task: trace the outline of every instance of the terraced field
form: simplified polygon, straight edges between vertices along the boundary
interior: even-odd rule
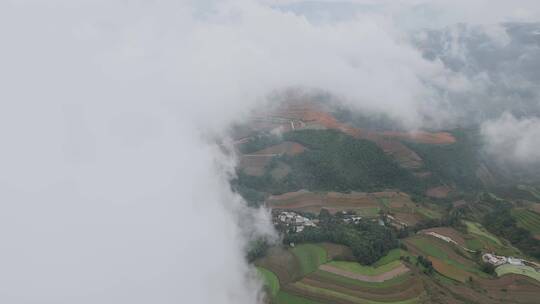
[[[528,230],[534,235],[540,235],[540,214],[529,210],[523,209],[513,209],[511,213],[516,220],[518,226]]]
[[[259,274],[263,279],[265,285],[268,289],[273,298],[274,297],[275,297],[279,291],[280,287],[279,280],[277,276],[272,272],[262,267],[257,267]]]
[[[517,274],[526,276],[534,279],[538,281],[540,281],[540,272],[535,271],[534,268],[527,266],[519,266],[507,264],[500,266],[496,268],[496,272],[498,276],[502,276],[506,274]]]
[[[315,300],[305,298],[298,296],[285,292],[279,292],[277,296],[274,298],[273,303],[276,304],[322,304],[321,302],[313,301]]]
[[[444,276],[451,279],[461,282],[466,282],[470,275],[467,271],[463,270],[452,265],[440,259],[433,257],[428,257],[432,264],[435,270]]]
[[[306,303],[327,304],[341,303],[345,304],[368,303],[368,304],[417,303],[424,295],[421,280],[399,261],[402,255],[408,255],[405,251],[395,249],[372,266],[364,266],[355,262],[333,261],[330,257],[343,255],[346,251],[341,245],[325,244],[301,244],[289,249],[272,249],[270,255],[256,262],[259,271],[274,304],[302,304]],[[278,264],[284,262],[289,266],[277,268]],[[351,277],[346,274],[358,275],[360,278]],[[374,280],[374,278],[385,278],[382,280]]]
[[[315,271],[318,269],[319,265],[326,263],[328,259],[326,250],[322,247],[318,245],[312,244],[299,244],[291,250],[298,259],[300,263],[300,267],[302,275],[305,275]]]
[[[457,253],[459,249],[453,245],[444,242],[435,238],[426,236],[416,236],[406,240],[407,244],[411,246],[411,249],[418,252],[421,255],[428,257],[432,262],[435,270],[451,279],[455,279],[461,282],[464,276],[475,275],[485,277],[486,275],[478,269],[474,262],[464,257],[464,251],[460,254]],[[456,270],[451,269],[456,267]]]
[[[501,241],[495,236],[487,231],[478,223],[471,222],[467,221],[464,221],[467,227],[468,232],[484,238],[498,245],[502,245]]]
[[[532,195],[539,200],[540,200],[540,190],[534,187],[524,185],[520,185],[519,184],[518,189],[522,190],[527,191]]]

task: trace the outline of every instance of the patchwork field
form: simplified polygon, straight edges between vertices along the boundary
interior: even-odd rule
[[[288,209],[314,213],[318,214],[323,207],[333,213],[340,211],[353,210],[360,214],[367,216],[376,216],[381,207],[373,195],[365,193],[353,192],[348,194],[331,192],[327,193],[316,193],[302,190],[300,191],[287,193],[282,195],[271,196],[267,201],[267,205],[271,208]]]
[[[255,152],[241,155],[240,162],[238,167],[244,171],[248,175],[257,176],[261,176],[265,173],[265,169],[272,159],[274,157],[281,155],[296,155],[302,153],[305,149],[305,147],[297,143],[285,141],[276,145],[271,146]],[[274,174],[278,175],[282,175],[282,172],[275,172]],[[281,169],[286,170],[285,167]]]
[[[455,279],[459,281],[465,276],[477,276],[486,277],[486,274],[483,273],[473,261],[466,257],[468,253],[449,243],[431,236],[423,235],[418,235],[406,240],[406,243],[413,252],[427,257],[431,260],[435,269],[440,273],[452,279]]]
[[[400,260],[400,256],[408,254],[397,248],[381,259],[373,266],[364,266],[354,262],[331,260],[333,256],[341,256],[348,253],[342,246],[325,243],[321,244],[302,244],[286,249],[273,249],[268,256],[256,262],[259,272],[264,280],[272,299],[272,303],[286,304],[295,303],[346,304],[363,303],[417,303],[424,295],[421,280],[406,267]],[[290,270],[276,268],[278,261],[288,263]],[[291,256],[294,261],[289,260]]]
[[[305,190],[287,193],[280,195],[274,195],[269,197],[266,202],[267,206],[274,209],[287,209],[318,214],[322,208],[326,209],[333,214],[340,211],[353,211],[362,216],[369,217],[377,217],[381,209],[391,213],[398,221],[410,226],[415,224],[424,219],[429,219],[440,218],[441,214],[435,209],[422,206],[417,207],[411,200],[409,196],[403,192],[393,191],[376,192],[372,193],[354,192],[349,193],[327,192],[318,193]]]

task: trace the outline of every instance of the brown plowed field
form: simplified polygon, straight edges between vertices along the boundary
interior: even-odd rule
[[[267,200],[267,204],[270,208],[287,209],[291,209],[308,212],[319,213],[322,208],[328,209],[331,213],[335,213],[339,211],[354,210],[365,208],[378,208],[379,204],[377,200],[374,196],[364,193],[354,193],[348,194],[331,192],[329,193],[315,193],[303,190],[300,191],[287,193],[282,195],[272,196]]]
[[[415,298],[423,293],[423,285],[418,281],[408,281],[409,284],[400,285],[401,288],[381,288],[387,292],[382,292],[375,290],[378,288],[368,289],[355,287],[349,288],[345,285],[331,281],[320,281],[317,279],[306,277],[297,283],[288,285],[294,290],[300,292],[305,292],[307,291],[304,286],[319,288],[333,291],[345,295],[367,300],[385,302],[400,301]],[[339,301],[345,301],[349,304],[349,301],[326,294],[324,292],[314,293],[308,291],[312,297],[316,296],[331,301],[330,303],[342,303]]]
[[[301,276],[301,268],[298,259],[290,251],[277,247],[271,247],[266,256],[255,263],[257,265],[265,268],[273,272],[277,276],[279,280],[281,285],[298,280]]]

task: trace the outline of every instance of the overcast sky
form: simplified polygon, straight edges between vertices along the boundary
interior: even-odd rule
[[[223,153],[214,142],[232,122],[238,121],[275,91],[292,87],[325,89],[358,110],[385,113],[410,128],[421,128],[426,116],[448,122],[460,116],[447,110],[449,101],[442,92],[470,92],[478,87],[468,74],[452,70],[441,60],[427,60],[410,39],[412,29],[446,26],[455,22],[472,21],[478,24],[494,24],[505,21],[538,21],[538,1],[447,1],[358,1],[371,6],[353,15],[320,19],[308,8],[289,7],[292,1],[177,1],[63,1],[12,0],[0,2],[0,136],[2,143],[0,158],[0,303],[256,303],[260,300],[259,283],[242,257],[248,238],[273,234],[265,210],[247,210],[239,197],[230,191],[228,180],[233,171],[234,158]],[[538,146],[535,134],[525,131],[539,124],[534,118],[517,118],[505,113],[484,128],[486,136],[497,133],[498,126],[517,125],[507,129],[535,140],[533,144],[524,143],[516,154],[528,156],[526,149]],[[416,24],[411,24],[411,14],[425,16]]]

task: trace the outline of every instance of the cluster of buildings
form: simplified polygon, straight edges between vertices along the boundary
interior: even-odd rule
[[[274,221],[274,225],[282,225],[288,228],[292,228],[296,232],[301,232],[307,227],[316,227],[316,220],[312,220],[297,213],[288,211],[280,211],[275,217]]]
[[[393,216],[389,214],[385,214],[386,219],[394,226],[399,229],[400,228],[404,228],[408,226],[407,224],[401,221],[400,221]]]
[[[499,266],[505,264],[509,264],[513,265],[520,266],[524,265],[524,260],[512,257],[499,256],[494,254],[488,253],[487,253],[482,256],[483,261],[487,263],[489,263],[495,266]]]
[[[359,223],[362,219],[363,218],[357,215],[344,215],[343,220],[344,222],[349,224],[351,223],[355,224]]]

